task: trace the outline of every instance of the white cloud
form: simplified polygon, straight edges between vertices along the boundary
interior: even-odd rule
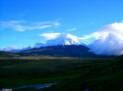
[[[50,28],[55,28],[59,26],[61,24],[59,22],[55,21],[41,22],[34,22],[32,23],[31,21],[31,23],[23,21],[12,20],[10,21],[1,21],[0,23],[0,27],[5,29],[7,29],[5,28],[10,29],[22,32],[22,31],[33,30],[38,30]]]
[[[56,38],[62,33],[54,32],[56,33],[53,32],[49,33],[51,32],[47,33],[40,34],[41,38],[42,37],[46,40],[51,40]]]
[[[54,45],[67,45],[76,44],[80,44],[80,40],[79,37],[76,36],[68,33],[67,34],[63,33],[58,33],[56,32],[52,33],[54,32],[50,33],[44,33],[39,36],[43,37],[46,41],[46,45],[48,46],[51,45],[49,46]]]
[[[97,54],[101,54],[114,55],[119,55],[123,54],[123,22],[114,22],[116,23],[109,24],[105,26],[105,27],[101,29],[96,32],[92,33],[81,38],[82,40],[83,41],[87,44],[91,51],[92,51]]]
[[[0,24],[1,29],[2,28],[6,28],[4,29],[8,28],[18,31],[25,31],[25,27],[21,24],[22,22],[23,21],[18,21],[12,20],[10,21],[1,21]]]

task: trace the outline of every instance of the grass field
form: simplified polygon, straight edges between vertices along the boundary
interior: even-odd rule
[[[83,83],[86,81],[87,85],[88,85],[89,91],[123,91],[123,62],[121,59],[115,58],[71,58],[67,57],[63,58],[55,57],[57,58],[51,57],[21,57],[19,58],[1,58],[0,61],[0,88],[10,88],[16,86],[27,85],[25,84],[45,83],[56,82],[56,85],[50,88],[42,90],[43,91],[83,91],[82,88]],[[16,91],[38,91],[36,90],[26,88],[28,89],[20,89]]]

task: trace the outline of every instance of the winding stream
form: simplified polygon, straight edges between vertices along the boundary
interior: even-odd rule
[[[56,85],[56,83],[39,83],[41,84],[36,84],[28,85],[24,85],[11,88],[13,90],[19,89],[32,88],[37,90],[41,89],[40,90],[45,88],[49,88],[54,85]],[[3,89],[0,90],[1,91],[3,91]],[[4,87],[4,89],[5,89],[5,88]],[[8,91],[8,90],[7,89],[7,91]]]

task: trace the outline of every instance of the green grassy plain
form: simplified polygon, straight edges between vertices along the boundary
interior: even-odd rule
[[[56,82],[57,84],[51,88],[42,90],[43,91],[82,91],[81,87],[82,87],[83,82],[85,82],[86,81],[88,85],[89,91],[123,91],[123,62],[121,59],[117,58],[71,58],[67,57],[63,58],[55,57],[20,57],[18,58],[0,58],[0,88],[10,88],[16,86],[27,85],[25,84],[45,83]],[[38,90],[26,89],[20,89],[16,91],[36,91]]]

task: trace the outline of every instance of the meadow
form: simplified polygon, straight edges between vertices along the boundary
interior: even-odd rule
[[[28,56],[30,57],[17,57],[13,58],[13,57],[4,58],[0,58],[0,88],[12,88],[12,87],[24,85],[29,84],[46,83],[50,83],[54,82],[57,84],[47,89],[39,90],[37,90],[29,88],[13,90],[14,91],[82,91],[83,84],[85,81],[89,90],[90,91],[123,91],[123,62],[121,58],[113,57],[115,58],[81,58],[63,57],[32,57]]]

